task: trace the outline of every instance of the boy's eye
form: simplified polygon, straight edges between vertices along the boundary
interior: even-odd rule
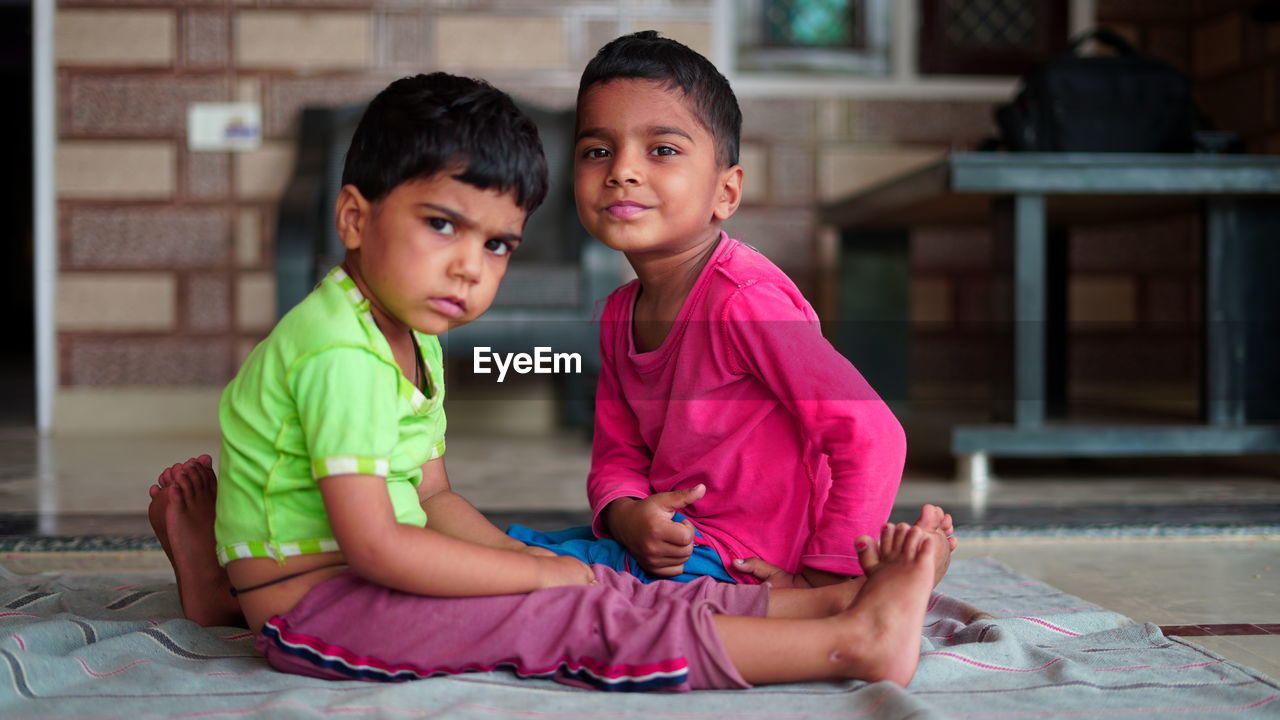
[[[677,155],[678,151],[674,148],[669,146],[658,146],[651,151],[651,154],[658,156],[670,156]]]
[[[486,250],[498,256],[505,256],[510,254],[514,249],[513,245],[504,239],[493,238],[486,241],[485,246]]]
[[[452,235],[455,231],[453,222],[443,218],[437,217],[429,217],[425,220],[429,226],[438,232],[443,234]]]
[[[609,153],[605,148],[595,147],[586,150],[583,154],[583,158],[594,159],[598,159],[608,157]]]

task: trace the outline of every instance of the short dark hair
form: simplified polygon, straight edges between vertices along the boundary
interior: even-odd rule
[[[404,182],[433,176],[443,171],[458,171],[453,177],[481,189],[496,189],[514,194],[517,205],[532,213],[545,199],[548,183],[547,165],[536,126],[506,94],[482,80],[437,73],[402,78],[390,84],[369,103],[355,131],[345,159],[342,184],[353,184],[369,201],[378,201]]]
[[[690,103],[693,113],[716,140],[717,160],[726,167],[738,164],[742,116],[736,97],[726,79],[708,59],[673,39],[661,37],[656,31],[646,30],[617,38],[602,47],[586,67],[581,78],[577,97],[579,102],[590,87],[617,79],[646,79],[665,83],[669,89],[680,88]]]

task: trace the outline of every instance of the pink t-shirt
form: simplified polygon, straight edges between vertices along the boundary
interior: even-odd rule
[[[661,347],[649,352],[636,352],[631,322],[639,285],[635,280],[610,294],[601,317],[600,340],[603,367],[598,386],[592,468],[588,480],[588,496],[594,512],[593,529],[599,537],[610,537],[600,513],[611,500],[706,485],[706,496],[683,510],[738,581],[757,582],[752,576],[734,571],[732,559],[756,556],[794,573],[803,566],[848,575],[863,574],[853,547],[857,535],[877,536],[892,507],[902,476],[906,443],[901,425],[859,372],[822,336],[817,315],[788,277],[759,252],[722,234],[719,245],[698,278]]]

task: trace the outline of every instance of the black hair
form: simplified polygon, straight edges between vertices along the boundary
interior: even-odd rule
[[[439,72],[402,78],[390,84],[369,103],[355,131],[345,159],[341,183],[354,185],[368,201],[379,201],[403,182],[432,176],[443,171],[455,171],[454,178],[481,189],[495,189],[515,195],[516,204],[531,214],[544,200],[548,185],[547,166],[536,126],[506,94],[483,81]]]
[[[742,116],[736,97],[724,76],[702,55],[673,39],[661,37],[656,31],[646,30],[617,38],[602,47],[585,68],[581,78],[577,97],[579,102],[590,87],[616,79],[646,79],[665,83],[669,89],[680,88],[689,102],[695,116],[712,135],[716,142],[718,162],[726,167],[738,164]]]

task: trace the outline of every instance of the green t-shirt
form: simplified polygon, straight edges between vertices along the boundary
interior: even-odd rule
[[[443,356],[437,337],[414,332],[425,365],[426,395],[404,377],[355,282],[340,268],[335,268],[252,352],[220,398],[219,421],[223,437],[215,529],[220,564],[247,557],[284,557],[338,550],[316,481],[331,475],[357,473],[385,477],[397,521],[418,526],[427,524],[417,493],[423,464],[444,454]]]

